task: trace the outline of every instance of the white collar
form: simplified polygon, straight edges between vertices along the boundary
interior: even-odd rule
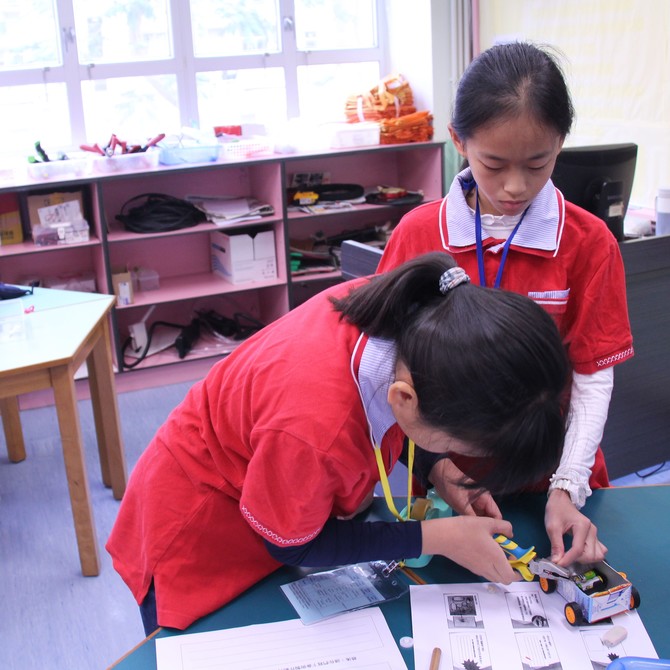
[[[560,219],[558,201],[553,183],[549,180],[531,203],[522,224],[516,234],[513,246],[550,251],[555,251],[558,244],[558,234]],[[464,185],[474,185],[470,168],[465,168],[453,181],[446,199],[447,223],[449,246],[458,247],[466,247],[476,244],[474,215],[465,198]],[[482,240],[490,239],[490,235],[482,230]]]
[[[379,338],[369,337],[366,343],[361,357],[357,380],[354,374],[371,432],[371,438],[374,444],[381,446],[382,440],[387,431],[397,422],[388,401],[388,390],[395,378],[396,346],[394,341]],[[352,356],[352,373],[353,371],[353,362],[358,344]]]

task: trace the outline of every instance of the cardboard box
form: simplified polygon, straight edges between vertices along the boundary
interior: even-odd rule
[[[84,211],[82,191],[73,192],[58,192],[27,196],[27,200],[31,229],[38,225],[48,226],[59,223],[65,223],[82,219]]]
[[[23,234],[20,216],[18,198],[15,193],[0,194],[0,245],[8,245],[21,243],[23,240]]]
[[[248,233],[228,234],[218,231],[210,233],[211,247],[212,271],[234,284],[275,279],[277,275],[277,269],[274,230]]]
[[[134,300],[134,293],[131,272],[124,268],[120,268],[112,271],[112,281],[114,292],[117,297],[117,304],[123,306],[132,304]]]

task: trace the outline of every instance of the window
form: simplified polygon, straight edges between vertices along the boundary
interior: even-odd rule
[[[187,126],[209,130],[216,125],[259,124],[271,128],[297,117],[321,121],[342,120],[347,95],[369,89],[385,73],[381,33],[383,1],[372,0],[122,0],[4,0],[0,9],[0,81],[3,103],[0,107],[1,153],[27,157],[38,139],[49,152],[66,151],[85,143],[104,145],[112,133],[129,142],[141,143],[160,132],[174,133]]]

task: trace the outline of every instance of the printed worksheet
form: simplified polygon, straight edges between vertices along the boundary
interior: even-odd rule
[[[425,585],[410,587],[415,668],[428,668],[432,651],[437,646],[442,652],[440,670],[602,670],[615,658],[627,656],[657,658],[657,654],[637,612],[629,611],[595,624],[574,628],[567,623],[564,613],[565,601],[559,593],[544,594],[537,582],[520,582],[506,586],[488,583]],[[603,634],[615,625],[625,627],[627,638],[612,647],[606,646],[602,639]]]
[[[377,606],[348,613],[307,626],[298,619],[273,623],[259,624],[230,629],[165,637],[156,639],[157,670],[211,670],[215,668],[228,668],[236,670],[293,670],[315,668],[335,668],[343,670],[408,670],[381,610]]]

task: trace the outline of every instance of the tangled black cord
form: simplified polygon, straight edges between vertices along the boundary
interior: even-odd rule
[[[206,214],[189,202],[169,195],[157,193],[146,193],[135,196],[124,203],[120,213],[116,215],[116,219],[123,223],[125,228],[130,231],[143,234],[165,232],[192,227],[206,220]],[[146,201],[127,210],[130,204],[145,198]]]
[[[137,353],[137,357],[134,362],[130,363],[126,361],[126,353],[132,342],[132,338],[128,337],[125,341],[122,347],[122,353],[123,367],[127,369],[132,369],[139,365],[147,356],[152,343],[152,339],[154,332],[157,327],[165,327],[174,328],[177,332],[175,334],[175,341],[178,334],[185,326],[184,325],[161,321],[156,321],[151,324],[147,330],[147,341],[142,351]],[[174,343],[170,346],[175,346]]]
[[[244,340],[263,328],[265,324],[248,314],[237,312],[230,318],[223,316],[212,310],[197,312],[197,316],[192,320],[191,327],[196,323],[198,334],[201,326],[217,335],[234,340]],[[176,329],[175,342],[167,348],[177,347],[177,337],[187,328],[189,324],[179,324],[162,321],[154,321],[147,330],[147,341],[143,349],[135,354],[136,358],[131,363],[127,361],[127,352],[132,343],[132,338],[128,337],[122,345],[122,360],[124,369],[132,369],[138,366],[147,356],[151,346],[154,332],[157,327],[166,327]]]

